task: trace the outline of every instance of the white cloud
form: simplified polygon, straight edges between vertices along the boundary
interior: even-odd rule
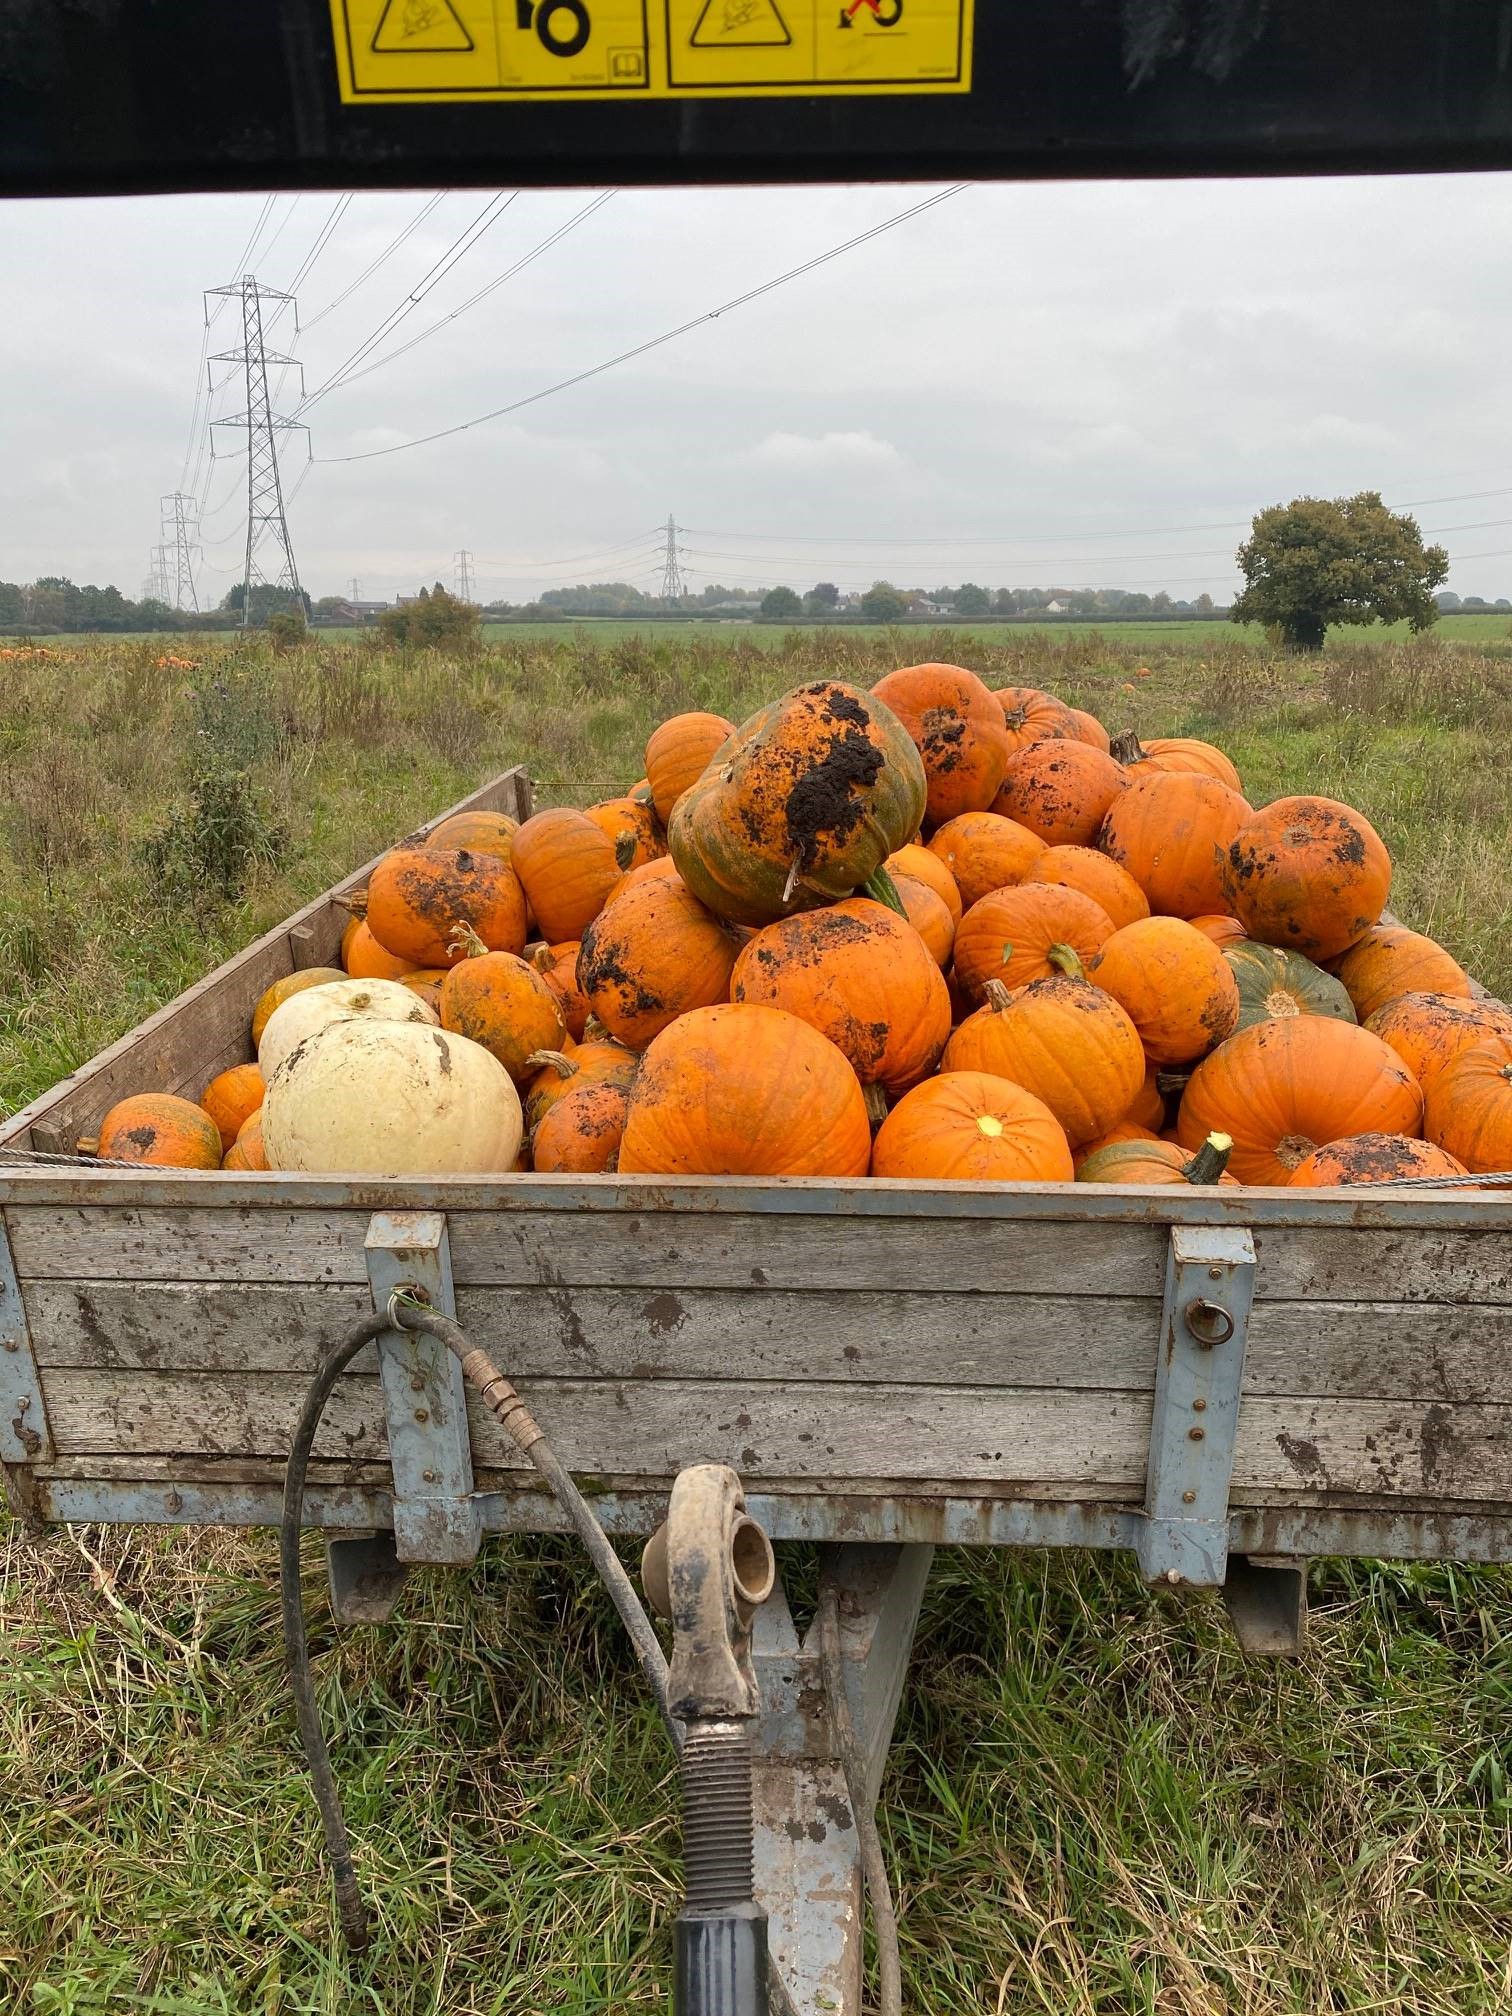
[[[794,472],[901,469],[905,459],[895,445],[867,431],[829,432],[815,436],[780,431],[772,433],[736,459],[749,466]]]

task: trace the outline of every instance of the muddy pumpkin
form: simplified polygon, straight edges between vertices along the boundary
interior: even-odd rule
[[[112,1107],[102,1121],[95,1152],[100,1160],[195,1170],[220,1169],[224,1151],[220,1126],[200,1105],[175,1095],[150,1093],[129,1096]]]
[[[529,1061],[537,1052],[559,1050],[567,1031],[559,997],[541,973],[527,961],[509,953],[487,952],[466,959],[448,972],[440,994],[441,1026],[482,1046],[501,1063],[517,1086],[533,1076],[536,1068]]]
[[[696,784],[679,799],[668,830],[671,855],[686,886],[715,914],[737,924],[758,925],[862,891],[890,854],[914,838],[925,809],[925,773],[917,751],[901,723],[878,698],[837,681],[819,680],[795,689],[745,722]]]
[[[1378,923],[1390,893],[1391,861],[1383,842],[1361,813],[1335,800],[1314,796],[1296,796],[1275,801],[1247,819],[1226,847],[1222,867],[1223,901],[1203,907],[1228,910],[1243,922],[1250,936],[1324,962],[1345,952]]]
[[[899,669],[882,677],[872,689],[873,695],[891,709],[917,747],[927,781],[927,818],[935,826],[964,812],[988,810],[1001,783],[1010,751],[1001,708],[986,685],[968,669],[948,664],[929,663]]]
[[[629,796],[603,802],[588,809],[587,817],[606,834],[614,848],[616,863],[622,873],[665,856],[666,850],[661,828],[652,809]]]
[[[1009,758],[1038,742],[1055,739],[1082,739],[1071,709],[1053,696],[1040,689],[1010,686],[992,690],[1003,716]]]
[[[626,1085],[601,1080],[572,1090],[554,1103],[535,1132],[532,1144],[533,1167],[537,1173],[611,1173],[616,1170],[627,1116],[629,1093]]]
[[[511,860],[512,839],[521,822],[511,816],[492,811],[473,810],[455,813],[432,829],[426,837],[426,845],[451,850],[490,853],[507,863]]]
[[[565,1044],[561,1050],[538,1052],[530,1061],[535,1072],[525,1085],[523,1103],[526,1130],[532,1137],[554,1104],[568,1093],[594,1083],[615,1083],[627,1088],[633,1082],[639,1063],[638,1056],[617,1042],[607,1039]]]
[[[592,1012],[619,1042],[639,1052],[683,1013],[729,1000],[731,976],[741,944],[733,929],[701,904],[679,877],[647,877],[626,887],[586,929],[579,952],[576,981]]]
[[[624,870],[617,859],[614,839],[583,812],[568,808],[552,808],[537,814],[523,824],[513,842],[513,864],[543,936],[551,943],[581,938],[587,926],[603,907]]]
[[[568,1035],[575,1041],[582,1042],[590,1006],[577,981],[577,964],[581,941],[568,941],[554,945],[541,944],[527,950],[532,962],[555,994],[561,1007]]]
[[[1512,1034],[1488,1038],[1465,1049],[1435,1075],[1426,1092],[1425,1134],[1477,1174],[1512,1169]]]
[[[950,1032],[950,996],[939,966],[913,925],[873,900],[857,898],[764,927],[740,951],[730,984],[730,999],[786,1009],[817,1029],[844,1053],[863,1085],[878,1084],[890,1095],[907,1090],[935,1068]]]
[[[1188,1064],[1205,1055],[1234,1031],[1240,1014],[1237,983],[1218,947],[1182,919],[1151,916],[1110,935],[1088,964],[1088,977],[1120,1003],[1132,1019],[1150,1062],[1164,1066]]]
[[[1405,994],[1421,992],[1469,999],[1474,992],[1468,974],[1444,947],[1428,937],[1395,924],[1378,924],[1331,964],[1332,970],[1349,995],[1358,1018],[1363,1021]]]
[[[1387,1133],[1368,1133],[1337,1141],[1312,1151],[1291,1173],[1290,1187],[1348,1187],[1426,1178],[1451,1178],[1469,1173],[1454,1156],[1425,1140]]]
[[[735,724],[716,714],[693,711],[673,716],[654,729],[645,749],[646,783],[658,821],[664,829],[681,794],[693,785],[725,742],[736,732]]]
[[[495,854],[441,848],[401,846],[386,854],[373,870],[367,893],[366,925],[383,950],[419,968],[445,968],[466,955],[458,934],[469,929],[490,949],[519,953],[525,944],[525,897],[514,869]]]
[[[1095,839],[1112,804],[1128,786],[1128,776],[1112,756],[1080,739],[1043,740],[1012,756],[991,809],[1020,823],[1048,846],[1088,844]]]
[[[1114,800],[1099,831],[1098,847],[1128,871],[1144,892],[1154,914],[1188,918],[1225,909],[1221,871],[1221,857],[1251,814],[1242,797],[1214,778],[1193,773],[1171,773],[1145,768],[1135,773],[1127,789]]]
[[[1392,1047],[1426,1090],[1439,1073],[1468,1049],[1490,1038],[1512,1038],[1512,1007],[1491,998],[1469,999],[1447,994],[1410,993],[1395,998],[1368,1018],[1365,1027]]]

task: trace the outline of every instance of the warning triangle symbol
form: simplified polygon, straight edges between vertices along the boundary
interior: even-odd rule
[[[774,0],[706,0],[691,35],[691,46],[697,48],[765,47],[791,46],[792,36]]]
[[[472,52],[475,47],[474,40],[449,0],[388,0],[370,43],[373,53],[449,52]]]

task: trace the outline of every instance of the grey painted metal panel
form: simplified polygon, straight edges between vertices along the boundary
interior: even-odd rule
[[[0,1462],[26,1466],[52,1457],[53,1451],[42,1384],[10,1245],[4,1226],[0,1223]]]

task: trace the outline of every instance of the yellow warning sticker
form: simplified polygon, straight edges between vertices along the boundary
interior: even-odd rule
[[[973,0],[331,0],[342,98],[347,103],[632,97],[907,94],[970,91]]]

